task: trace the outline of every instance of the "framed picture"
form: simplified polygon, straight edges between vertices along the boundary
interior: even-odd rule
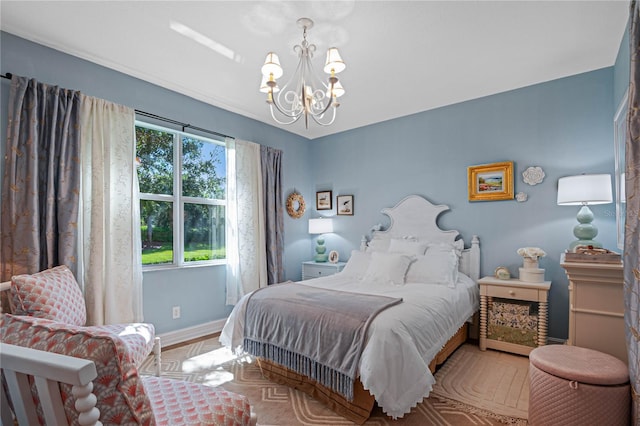
[[[320,191],[316,193],[316,210],[332,210],[332,191]]]
[[[495,163],[468,167],[468,195],[469,201],[481,201],[510,200],[514,198],[513,174],[513,162],[500,162]]]
[[[353,195],[341,195],[337,197],[337,215],[354,215],[354,202]]]

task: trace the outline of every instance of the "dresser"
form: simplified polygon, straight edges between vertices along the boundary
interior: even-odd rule
[[[337,273],[342,271],[346,263],[344,262],[331,263],[329,262],[322,262],[308,261],[302,263],[302,280],[304,280],[316,278],[333,275]]]
[[[560,264],[565,269],[569,282],[569,334],[567,344],[597,350],[614,356],[627,363],[627,357],[624,316],[623,263],[609,264],[605,263],[567,262],[562,254]]]
[[[537,283],[521,281],[517,279],[499,279],[487,276],[477,281],[480,287],[480,330],[479,349],[484,350],[490,348],[527,356],[536,347],[497,339],[488,334],[489,324],[489,313],[494,300],[501,300],[519,302],[536,302],[538,306],[537,330],[533,329],[536,333],[536,340],[531,343],[540,346],[546,345],[548,322],[548,293],[552,282],[546,281]],[[514,323],[514,327],[519,326]]]

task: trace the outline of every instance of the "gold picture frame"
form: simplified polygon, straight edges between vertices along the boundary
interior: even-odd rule
[[[514,199],[513,172],[513,162],[508,161],[474,166],[469,166],[467,171],[468,177],[468,195],[469,201],[485,201],[508,200]]]

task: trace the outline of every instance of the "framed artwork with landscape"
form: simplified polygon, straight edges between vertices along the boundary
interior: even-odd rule
[[[513,174],[513,162],[499,162],[497,163],[487,164],[468,167],[468,195],[469,201],[481,201],[510,200],[514,198]]]
[[[316,210],[332,210],[332,191],[320,191],[316,193]]]
[[[337,198],[337,215],[354,215],[354,204],[353,195],[338,195]]]

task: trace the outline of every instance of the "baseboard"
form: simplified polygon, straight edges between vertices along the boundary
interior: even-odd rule
[[[158,336],[161,340],[162,347],[166,347],[187,342],[188,341],[221,332],[227,319],[221,319],[178,330],[160,334]]]

